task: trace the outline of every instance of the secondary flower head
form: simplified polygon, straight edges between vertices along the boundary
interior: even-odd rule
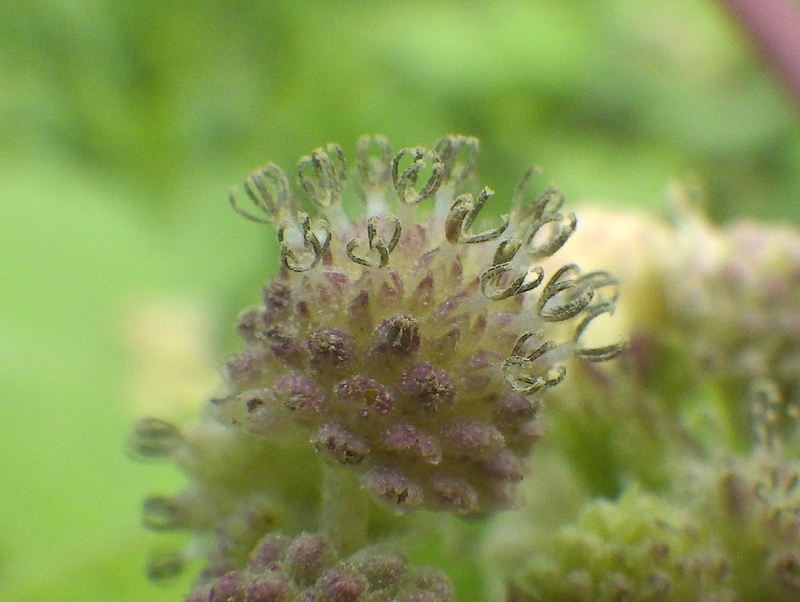
[[[678,252],[673,260],[668,278],[679,272],[678,285],[664,289],[670,321],[688,335],[697,358],[708,371],[735,382],[741,392],[748,389],[741,384],[767,377],[778,384],[787,402],[800,403],[798,379],[800,372],[800,236],[795,228],[746,221],[736,222],[723,229],[714,228],[678,191],[675,195],[675,221]]]
[[[265,535],[255,546],[249,556],[246,566],[200,582],[185,602],[385,602],[391,600],[401,602],[453,602],[454,596],[450,582],[444,574],[431,567],[411,567],[403,556],[390,550],[377,547],[364,548],[346,559],[340,559],[333,545],[324,535],[304,532],[293,538],[282,533],[276,532]]]
[[[463,513],[494,510],[512,506],[530,448],[540,434],[537,394],[563,381],[569,357],[598,362],[618,355],[621,344],[590,348],[581,343],[582,334],[596,317],[613,312],[618,282],[605,271],[582,274],[577,264],[547,267],[548,260],[566,243],[578,224],[574,215],[562,213],[563,193],[554,187],[532,195],[533,168],[522,177],[506,215],[483,220],[482,211],[496,217],[494,191],[476,187],[472,172],[479,151],[476,138],[447,135],[431,151],[417,146],[394,153],[383,137],[362,138],[358,143],[354,189],[366,206],[366,217],[354,220],[345,215],[348,180],[344,153],[337,144],[318,149],[298,161],[297,176],[306,205],[296,197],[285,171],[270,163],[247,178],[243,191],[256,210],[244,209],[234,192],[229,199],[235,209],[249,219],[275,226],[280,246],[280,271],[264,288],[262,305],[242,312],[238,326],[245,347],[226,363],[227,390],[214,401],[213,415],[222,422],[262,438],[307,442],[331,463],[357,471],[362,485],[378,502],[398,513],[421,507]]]
[[[697,457],[684,448],[683,457],[673,463],[673,482],[656,491],[648,491],[639,484],[627,485],[616,499],[583,495],[561,458],[550,457],[549,471],[558,470],[558,483],[550,490],[542,490],[521,513],[509,514],[493,523],[486,550],[497,569],[490,573],[509,600],[524,602],[559,600],[594,601],[627,600],[669,601],[684,600],[744,601],[751,600],[787,601],[800,599],[800,463],[797,458],[797,412],[784,404],[778,385],[766,380],[752,384],[748,393],[752,430],[757,434],[754,448],[743,454],[725,449],[721,436],[713,457]],[[554,499],[571,499],[558,507],[559,521],[547,521],[547,507],[555,506]],[[793,430],[780,428],[781,418],[792,422]]]

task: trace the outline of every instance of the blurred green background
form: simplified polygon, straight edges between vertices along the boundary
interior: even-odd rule
[[[132,418],[147,412],[171,417],[192,414],[214,382],[199,376],[233,348],[232,326],[239,308],[256,300],[262,279],[276,264],[272,234],[242,220],[227,207],[227,190],[269,158],[290,169],[299,156],[328,141],[339,141],[350,155],[359,134],[384,132],[396,147],[434,143],[441,134],[455,132],[478,136],[482,141],[481,180],[507,196],[531,160],[573,199],[657,211],[669,178],[698,178],[705,186],[708,212],[719,223],[741,216],[800,222],[800,130],[797,114],[724,14],[709,0],[501,0],[494,2],[266,2],[220,1],[4,0],[0,5],[0,353],[0,600],[180,600],[189,579],[154,586],[144,578],[144,560],[163,542],[139,527],[139,502],[147,492],[172,492],[182,480],[172,469],[133,463],[123,451]]]

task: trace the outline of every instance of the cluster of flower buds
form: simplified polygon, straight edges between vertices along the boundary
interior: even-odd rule
[[[557,267],[547,276],[542,264],[565,244],[577,226],[574,214],[562,214],[563,194],[553,187],[532,196],[529,189],[534,169],[525,174],[514,195],[510,213],[499,218],[499,224],[476,233],[475,228],[495,193],[488,188],[466,193],[479,147],[474,138],[447,136],[431,150],[410,147],[394,154],[383,137],[361,139],[357,154],[358,188],[367,208],[367,217],[354,223],[345,216],[341,201],[347,178],[343,151],[334,144],[301,159],[297,171],[300,187],[317,212],[313,218],[299,206],[284,171],[271,163],[249,177],[243,190],[260,213],[244,211],[232,192],[231,205],[251,220],[275,224],[281,249],[281,272],[264,287],[263,305],[243,312],[238,327],[246,346],[225,364],[229,391],[214,401],[217,419],[260,437],[301,437],[331,462],[359,471],[363,485],[377,501],[399,513],[422,507],[466,514],[509,507],[515,503],[515,485],[525,473],[525,458],[540,433],[537,393],[559,384],[566,375],[565,360],[574,355],[591,362],[614,358],[623,347],[618,343],[592,348],[580,344],[583,333],[596,317],[613,312],[618,282],[607,272],[582,273],[575,263]]]
[[[629,486],[616,500],[587,498],[574,520],[561,516],[563,522],[544,530],[536,520],[542,521],[542,507],[525,508],[526,516],[503,517],[492,530],[493,554],[501,558],[510,550],[522,560],[516,568],[507,570],[502,585],[511,601],[528,602],[547,600],[705,600],[736,601],[759,600],[791,601],[800,598],[800,464],[792,452],[797,436],[781,426],[787,420],[796,424],[797,414],[783,402],[777,385],[767,380],[755,382],[748,393],[752,431],[756,434],[756,444],[748,454],[739,457],[717,448],[718,457],[706,462],[687,455],[672,467],[674,482],[659,493],[645,491],[640,485]],[[569,471],[561,466],[560,479],[569,480]],[[519,534],[519,524],[527,525],[527,533]]]
[[[733,384],[735,388],[744,393],[752,381],[770,379],[776,384],[787,403],[800,404],[800,264],[800,238],[797,229],[744,221],[720,230],[713,227],[676,193],[678,209],[676,223],[677,254],[671,269],[677,285],[664,287],[670,322],[685,333],[697,360],[705,370]],[[734,400],[743,408],[744,395]]]
[[[218,575],[207,574],[187,597],[186,602],[450,602],[454,599],[450,582],[444,574],[430,567],[411,568],[403,556],[387,549],[372,547],[363,549],[346,559],[339,559],[335,549],[325,535],[303,532],[295,538],[276,532],[264,536],[253,549],[245,567]]]
[[[628,490],[616,501],[598,500],[585,505],[576,521],[561,528],[549,543],[547,552],[530,557],[524,569],[518,571],[509,587],[507,599],[516,602],[536,602],[548,600],[573,600],[583,602],[609,602],[617,600],[715,600],[729,602],[740,600],[733,586],[730,562],[713,541],[709,542],[703,527],[690,512],[650,494],[637,490]]]
[[[239,571],[254,540],[272,531],[324,531],[345,554],[362,546],[347,519],[369,523],[370,542],[416,508],[465,514],[490,512],[515,506],[531,447],[542,434],[539,394],[563,382],[568,361],[601,362],[618,356],[624,344],[589,345],[585,332],[598,317],[614,313],[619,282],[605,270],[583,273],[575,263],[552,265],[552,258],[576,231],[576,216],[561,211],[565,195],[555,187],[534,191],[535,169],[528,170],[515,190],[508,213],[498,217],[491,188],[477,188],[472,171],[479,153],[477,139],[459,136],[444,136],[432,150],[416,147],[392,152],[387,141],[379,136],[358,141],[354,195],[366,205],[366,217],[353,221],[346,215],[347,169],[342,149],[334,144],[300,159],[296,171],[304,206],[281,168],[271,163],[252,174],[229,198],[234,209],[248,219],[275,227],[280,248],[280,270],[263,288],[261,305],[242,312],[237,328],[245,345],[224,364],[225,388],[212,399],[198,421],[181,429],[154,418],[138,422],[130,446],[140,458],[169,457],[189,475],[190,485],[174,497],[152,496],[144,504],[144,524],[153,530],[184,529],[200,534],[190,555],[201,549],[210,561],[207,570],[221,579],[208,595],[232,581],[247,589],[251,576],[224,577],[221,572]],[[178,569],[188,552],[153,563],[152,575],[165,576]],[[343,474],[354,486],[345,491],[327,481]],[[328,578],[321,574],[302,586],[323,587]],[[242,195],[253,204],[244,209]]]

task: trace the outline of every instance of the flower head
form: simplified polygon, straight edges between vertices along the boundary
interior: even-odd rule
[[[698,457],[686,449],[672,467],[673,482],[657,491],[648,491],[638,483],[628,485],[615,499],[592,497],[581,492],[562,456],[551,456],[545,470],[558,470],[559,482],[550,489],[544,489],[521,511],[499,519],[493,524],[486,551],[497,569],[491,573],[498,591],[505,590],[508,599],[523,601],[556,600],[797,600],[800,593],[800,464],[796,456],[797,436],[796,432],[797,412],[783,403],[779,387],[768,380],[750,386],[751,428],[757,435],[755,447],[744,454],[731,452],[718,439],[716,457]],[[794,433],[778,430],[782,417],[795,424]],[[562,515],[548,522],[546,506],[556,506]],[[568,497],[574,508],[555,502]]]
[[[202,579],[185,602],[299,602],[308,601],[331,602],[375,602],[393,600],[403,601],[452,602],[454,598],[451,583],[444,574],[431,567],[411,567],[403,556],[390,550],[377,547],[364,548],[348,558],[340,560],[332,544],[324,535],[304,532],[293,538],[282,533],[277,532],[265,535],[253,549],[245,567]]]
[[[280,245],[281,272],[265,286],[262,306],[244,311],[238,327],[246,346],[225,364],[229,390],[215,405],[217,418],[261,437],[294,436],[307,440],[324,458],[360,472],[362,485],[380,502],[400,513],[420,506],[464,513],[508,507],[515,502],[515,484],[523,477],[525,457],[540,433],[536,395],[565,378],[564,361],[572,354],[592,362],[615,357],[621,345],[586,349],[579,338],[594,318],[613,311],[618,282],[608,272],[581,273],[577,265],[567,264],[546,274],[542,263],[558,251],[577,227],[574,214],[562,214],[563,193],[552,187],[530,198],[531,169],[518,185],[509,213],[484,226],[482,212],[491,213],[494,193],[488,186],[468,193],[479,145],[475,138],[446,136],[431,151],[417,146],[393,153],[384,137],[364,138],[358,143],[356,188],[367,207],[367,217],[353,221],[346,216],[342,201],[348,184],[343,150],[334,144],[300,159],[297,168],[299,186],[315,212],[309,214],[294,195],[285,171],[271,163],[249,176],[243,190],[259,213],[246,212],[232,192],[231,205],[248,219],[275,225]]]
[[[154,562],[153,576],[173,574],[187,557],[201,549],[208,559],[205,575],[217,580],[208,593],[244,586],[241,577],[250,550],[266,532],[322,531],[344,555],[398,530],[399,516],[420,508],[466,514],[494,511],[514,506],[532,445],[541,435],[539,394],[563,381],[570,357],[595,363],[617,356],[622,343],[589,348],[581,339],[595,318],[614,312],[618,281],[605,271],[582,273],[576,264],[551,265],[551,258],[575,232],[577,218],[561,211],[565,196],[554,186],[532,194],[534,168],[525,173],[515,192],[508,213],[497,218],[493,190],[473,185],[478,143],[474,138],[447,135],[431,151],[416,146],[393,153],[383,137],[363,138],[357,146],[356,175],[350,183],[366,207],[366,217],[349,219],[348,180],[344,152],[334,144],[299,160],[296,177],[307,204],[302,205],[282,168],[270,163],[247,178],[243,192],[254,208],[243,209],[239,193],[231,192],[231,206],[248,219],[275,227],[280,248],[280,270],[263,288],[261,305],[242,311],[237,328],[244,345],[224,366],[225,387],[195,423],[179,428],[153,418],[139,421],[129,443],[140,458],[170,457],[189,475],[190,485],[176,497],[152,496],[144,504],[144,523],[154,530],[189,529],[201,535],[184,553]],[[337,569],[327,579],[358,586],[361,578]],[[317,574],[301,582],[322,586]]]
[[[795,228],[744,221],[734,223],[723,229],[715,229],[697,212],[683,206],[675,219],[679,252],[671,268],[673,273],[680,271],[680,285],[667,289],[667,307],[671,321],[692,337],[695,354],[709,371],[728,378],[747,381],[768,377],[777,382],[788,401],[800,401],[797,389],[800,360],[800,236]]]

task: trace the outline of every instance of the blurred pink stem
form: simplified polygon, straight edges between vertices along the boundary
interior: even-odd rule
[[[720,0],[727,7],[751,39],[792,96],[796,106],[800,109],[800,4],[795,0]]]

